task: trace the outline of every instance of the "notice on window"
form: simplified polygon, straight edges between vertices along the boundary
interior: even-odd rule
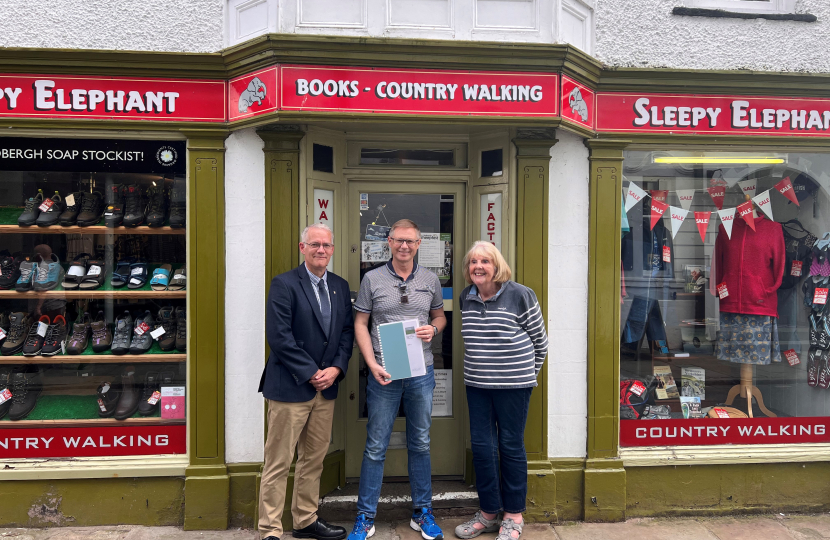
[[[452,369],[434,369],[434,376],[436,385],[433,392],[433,406],[432,417],[445,417],[452,416]]]
[[[421,239],[422,239],[418,254],[419,258],[418,265],[431,268],[443,268],[444,264],[444,245],[441,241],[439,233],[421,233]]]
[[[391,252],[388,243],[385,241],[363,241],[361,247],[361,262],[384,262],[391,259]]]

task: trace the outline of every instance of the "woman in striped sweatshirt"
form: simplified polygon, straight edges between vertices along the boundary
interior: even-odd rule
[[[463,274],[469,286],[461,292],[462,333],[465,348],[464,375],[469,412],[472,448],[480,509],[472,519],[456,528],[456,536],[465,539],[473,538],[485,532],[500,531],[497,540],[516,540],[521,536],[527,491],[527,461],[524,443],[524,433],[531,393],[547,353],[548,341],[542,313],[535,294],[531,289],[510,280],[511,270],[497,248],[489,242],[479,241],[474,244],[463,260]],[[500,511],[505,512],[499,527],[498,515]]]

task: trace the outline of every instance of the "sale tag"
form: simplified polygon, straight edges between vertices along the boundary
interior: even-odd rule
[[[723,299],[729,296],[726,283],[724,282],[717,286],[717,290],[719,298]]]
[[[725,410],[721,408],[714,408],[715,413],[717,414],[718,418],[726,418],[726,419],[730,418],[728,412]]]
[[[830,289],[826,288],[816,288],[814,293],[813,304],[826,304],[827,302],[828,291],[830,291]]]
[[[70,207],[75,206],[74,194],[70,194],[66,196],[64,200],[67,206]]]
[[[0,340],[1,340],[5,339],[6,335],[6,333],[1,327],[0,330]]]
[[[153,331],[149,333],[153,339],[158,340],[160,336],[162,336],[165,332],[164,328],[160,326]]]
[[[671,261],[671,251],[669,247],[667,246],[663,246],[662,256],[662,260],[665,262],[670,263]]]
[[[39,321],[38,323],[37,334],[38,335],[44,338],[46,334],[48,329],[48,324]]]
[[[801,363],[797,353],[794,349],[791,349],[783,352],[784,355],[788,362],[790,366],[794,366]]]
[[[154,391],[152,395],[147,401],[149,404],[153,405],[157,404],[161,397],[161,393],[157,390],[158,391]]]
[[[145,269],[144,268],[140,266],[136,266],[135,268],[132,268],[130,274],[132,275],[136,275],[144,273]]]
[[[8,388],[4,388],[0,393],[0,404],[2,404],[12,398],[12,394],[10,390]]]
[[[801,261],[795,261],[795,259],[792,263],[791,274],[791,276],[801,276],[802,274],[802,270],[803,262]]]
[[[641,396],[646,389],[646,388],[641,382],[637,381],[635,381],[630,388],[631,392],[637,395],[637,396]]]
[[[46,212],[52,205],[53,207],[54,201],[51,199],[47,199],[38,207],[42,212]]]
[[[695,220],[702,242],[705,243],[706,241],[706,234],[708,229],[708,225],[710,220],[711,212],[707,211],[695,211]]]
[[[98,404],[101,411],[105,413],[107,412],[107,410],[102,399],[99,398],[97,401],[98,401]]]
[[[146,322],[142,322],[137,326],[136,326],[134,331],[138,336],[142,335],[149,330],[149,326]]]
[[[86,271],[86,275],[91,276],[97,276],[101,274],[101,267],[96,264],[94,264],[88,268],[90,269]]]
[[[668,208],[668,205],[652,198],[651,205],[651,231],[662,217],[665,212]]]

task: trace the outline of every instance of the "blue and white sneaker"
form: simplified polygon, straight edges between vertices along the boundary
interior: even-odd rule
[[[435,521],[431,508],[424,508],[414,511],[410,522],[410,526],[413,530],[421,532],[421,536],[426,540],[443,540],[444,536],[442,531]]]
[[[64,272],[57,255],[53,253],[49,261],[43,261],[39,263],[35,275],[33,287],[34,291],[45,291],[53,289],[63,280]]]
[[[348,536],[347,540],[364,540],[373,536],[375,533],[374,519],[368,517],[363,514],[359,514],[356,519],[352,532]]]
[[[35,277],[39,265],[28,257],[20,264],[20,276],[15,286],[16,291],[20,292],[24,292],[32,290]]]

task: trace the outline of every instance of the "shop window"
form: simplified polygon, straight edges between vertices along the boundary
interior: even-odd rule
[[[334,156],[333,147],[314,143],[313,146],[313,170],[328,173],[334,173]]]
[[[499,149],[489,150],[481,152],[481,177],[485,177],[502,176],[503,162],[503,151],[500,147]]]
[[[826,309],[830,279],[830,155],[743,150],[717,152],[630,151],[625,154],[623,187],[620,371],[621,446],[801,443],[830,442],[827,416],[830,404],[830,309]]]
[[[360,148],[360,165],[402,165],[425,166],[455,166],[455,153],[453,149],[406,149],[384,148]]]
[[[183,141],[1,138],[0,171],[0,353],[0,460],[186,454],[185,400],[187,347],[186,188],[186,149]]]

